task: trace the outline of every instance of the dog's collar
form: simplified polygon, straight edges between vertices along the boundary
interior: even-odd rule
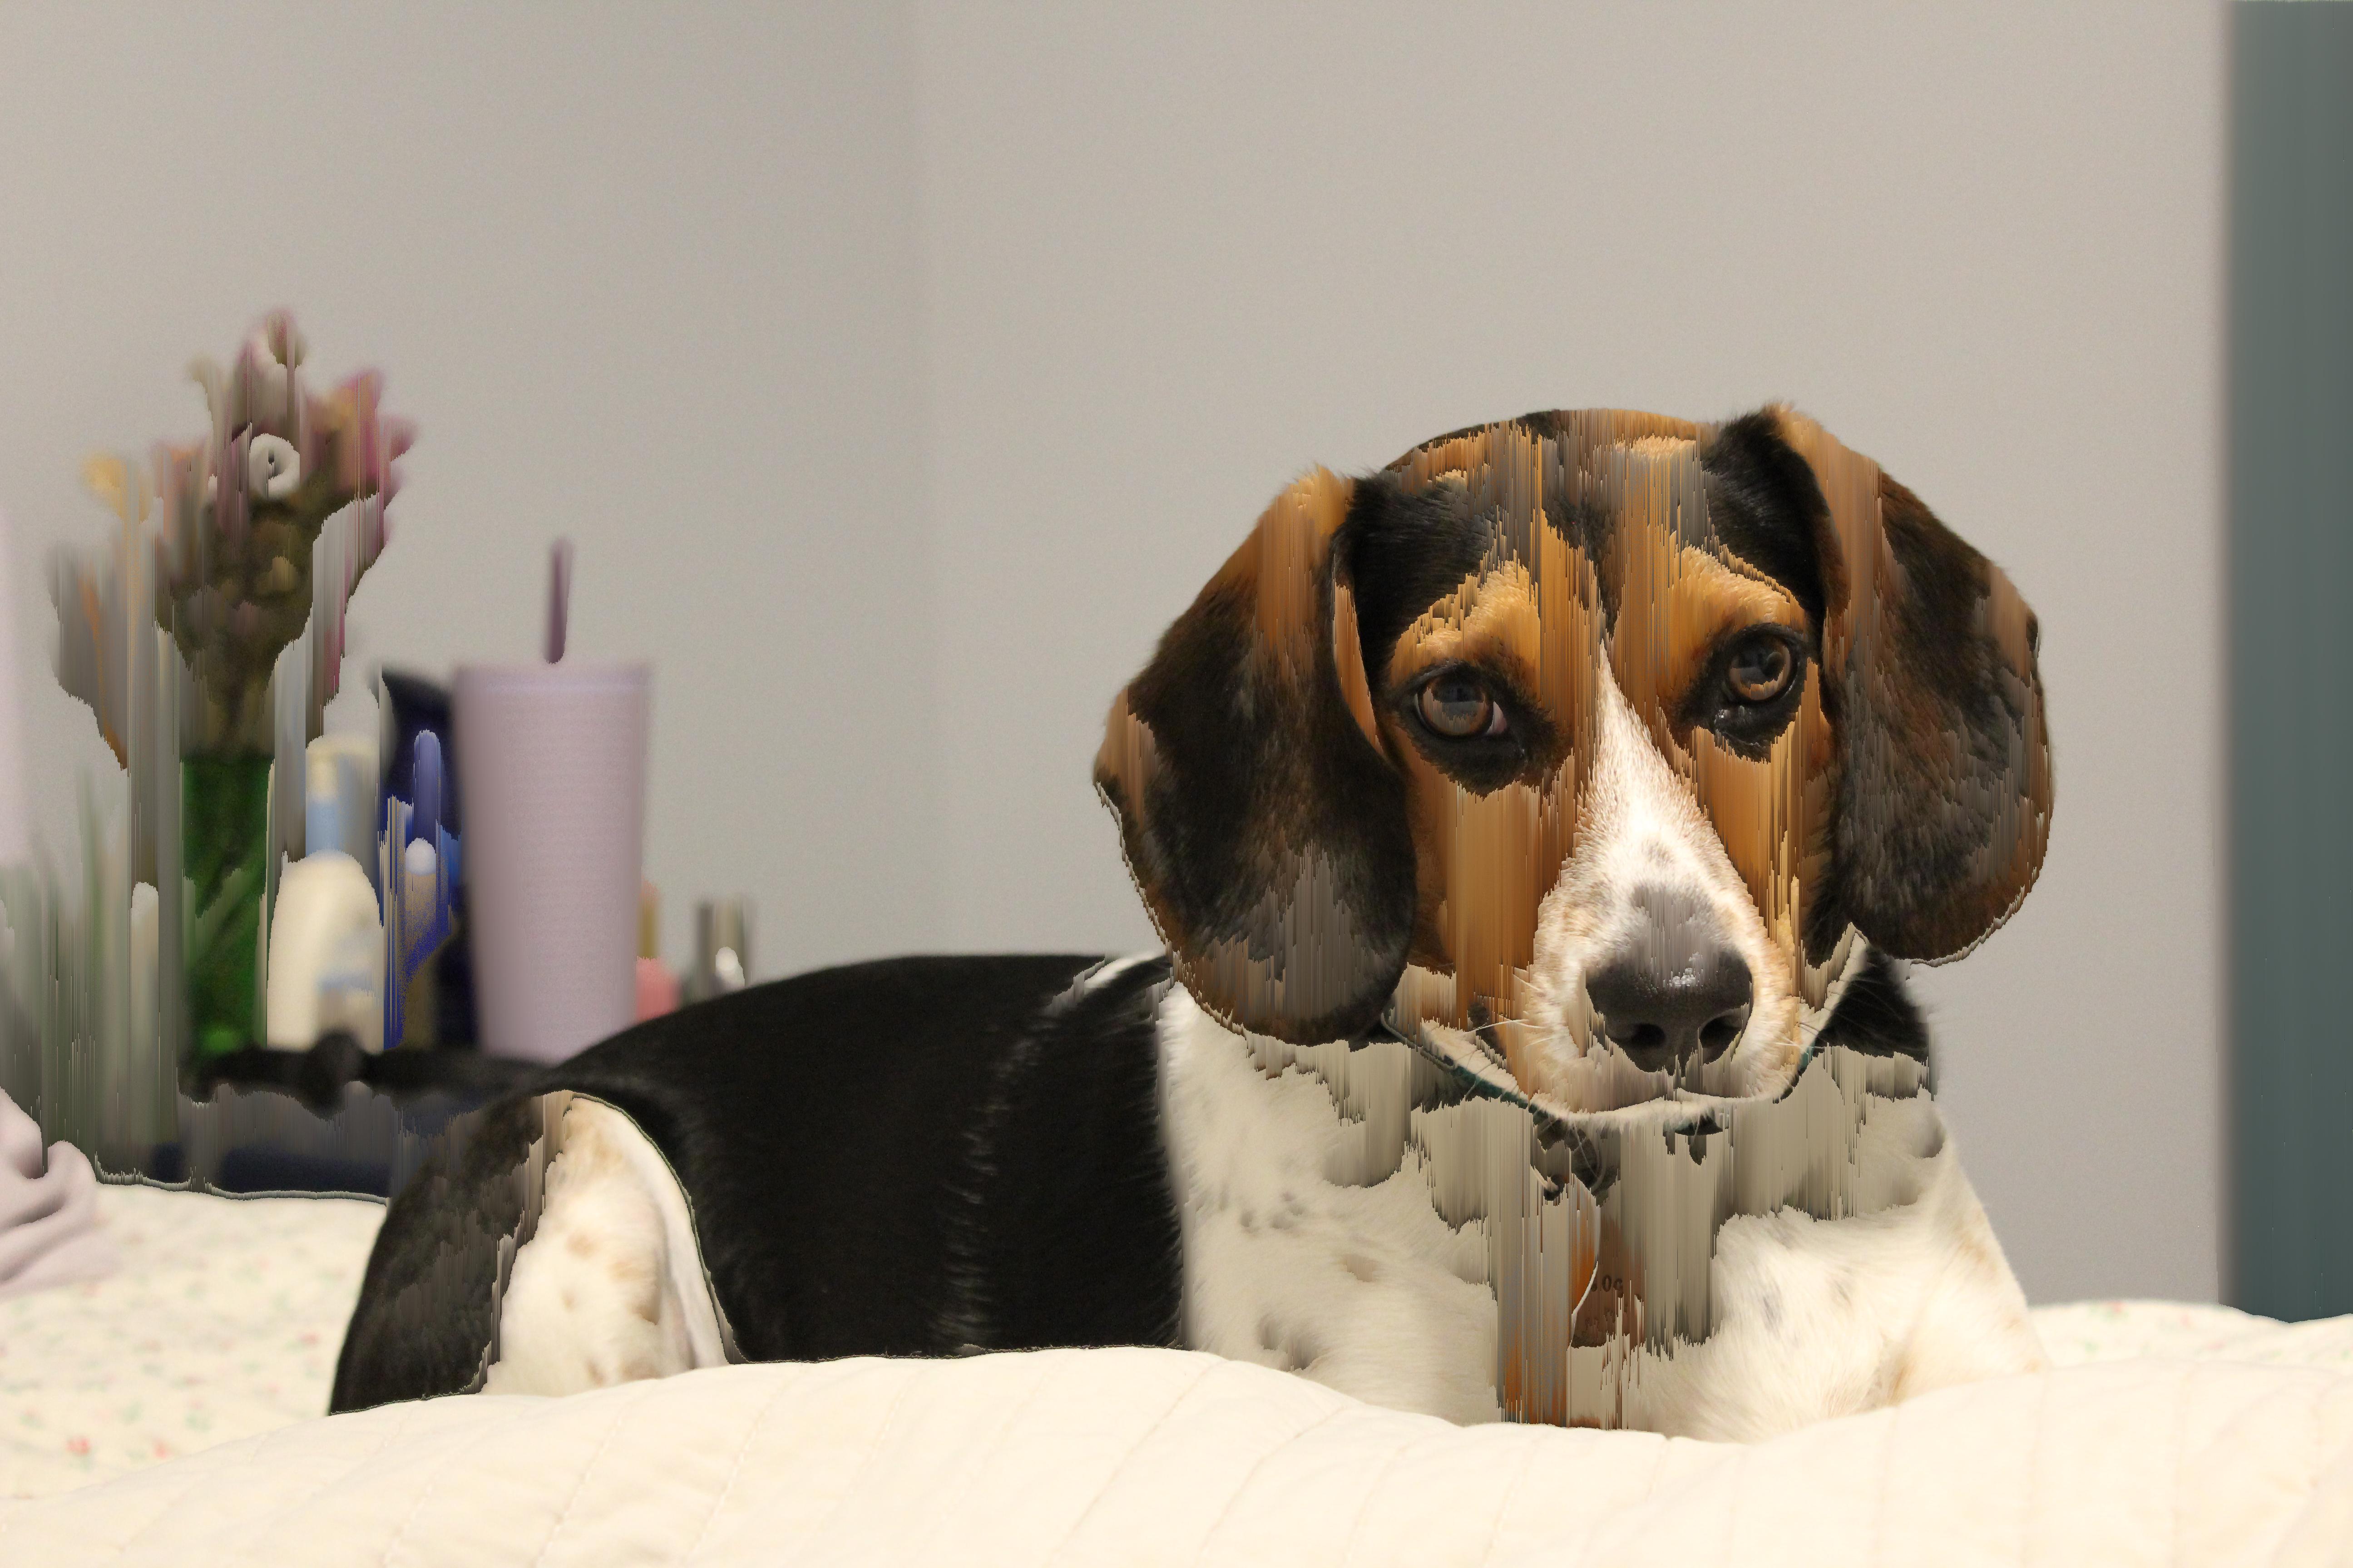
[[[1548,1145],[1578,1134],[1579,1123],[1622,1117],[1626,1111],[1652,1108],[1664,1131],[1701,1131],[1713,1127],[1733,1108],[1751,1101],[1721,1097],[1665,1099],[1609,1111],[1569,1112],[1546,1105],[1519,1087],[1500,1066],[1481,1058],[1465,1058],[1429,1037],[1426,1029],[1398,1029],[1391,1013],[1385,1013],[1365,1038],[1395,1040],[1434,1067],[1467,1098],[1493,1100],[1525,1110],[1534,1121],[1539,1141]],[[1794,1093],[1811,1064],[1854,978],[1863,971],[1871,953],[1869,944],[1851,927],[1840,946],[1844,950],[1820,1007],[1810,1010],[1799,1026],[1804,1047],[1786,1087],[1762,1103],[1776,1103]]]
[[[1535,1123],[1540,1142],[1556,1142],[1573,1131],[1567,1118],[1537,1103],[1533,1098],[1508,1080],[1500,1081],[1427,1040],[1422,1030],[1402,1031],[1386,1015],[1367,1032],[1366,1041],[1384,1039],[1398,1042],[1434,1067],[1467,1098],[1493,1100],[1526,1110]]]

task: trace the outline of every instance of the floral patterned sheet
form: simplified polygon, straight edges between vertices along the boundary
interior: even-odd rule
[[[100,1191],[100,1214],[122,1257],[122,1268],[104,1279],[0,1300],[0,1497],[51,1494],[323,1414],[340,1341],[384,1207],[363,1198],[231,1198],[144,1187],[111,1186]],[[2213,1305],[2109,1300],[2040,1308],[2034,1318],[2054,1361],[2063,1365],[2153,1356],[2331,1367],[2353,1372],[2353,1317],[2286,1325]]]
[[[49,1494],[323,1414],[344,1327],[384,1207],[365,1198],[291,1196],[240,1199],[145,1186],[107,1185],[99,1191],[100,1221],[121,1252],[121,1268],[101,1279],[0,1300],[0,1497]]]

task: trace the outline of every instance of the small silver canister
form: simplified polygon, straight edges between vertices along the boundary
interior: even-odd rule
[[[694,961],[682,986],[682,1001],[691,1004],[743,988],[748,983],[752,961],[750,940],[753,907],[747,898],[734,897],[698,901],[696,910]]]

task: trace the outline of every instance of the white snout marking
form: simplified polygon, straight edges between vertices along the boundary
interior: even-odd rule
[[[1795,955],[1778,949],[1744,880],[1687,786],[1659,752],[1605,665],[1599,681],[1596,753],[1580,805],[1577,845],[1539,911],[1525,1020],[1538,1026],[1532,1059],[1536,1082],[1525,1087],[1571,1110],[1603,1110],[1655,1098],[1678,1087],[1671,1072],[1642,1072],[1595,1030],[1586,982],[1642,933],[1652,916],[1637,902],[1638,890],[1712,919],[1723,942],[1746,964],[1753,985],[1747,1026],[1715,1061],[1688,1068],[1683,1086],[1710,1094],[1745,1096],[1771,1091],[1786,1082],[1800,1056],[1801,999],[1796,988]]]

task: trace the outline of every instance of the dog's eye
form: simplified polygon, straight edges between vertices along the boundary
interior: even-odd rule
[[[1772,702],[1788,690],[1797,670],[1796,658],[1788,644],[1778,638],[1760,637],[1737,648],[1727,665],[1725,680],[1727,695],[1737,703],[1755,705]]]
[[[1695,683],[1693,697],[1683,710],[1683,722],[1707,727],[1737,754],[1759,760],[1792,719],[1802,694],[1808,661],[1806,647],[1793,630],[1772,626],[1754,626],[1720,647],[1710,666],[1712,673]]]
[[[1448,674],[1423,687],[1417,703],[1420,719],[1434,733],[1452,740],[1503,733],[1505,727],[1505,712],[1478,682],[1464,676]]]

